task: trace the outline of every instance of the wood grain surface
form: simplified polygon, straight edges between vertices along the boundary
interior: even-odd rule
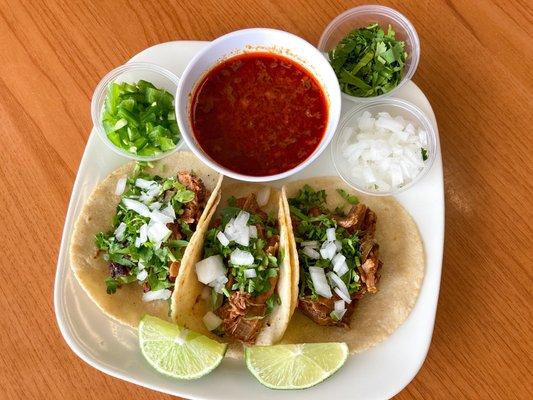
[[[94,88],[103,75],[146,47],[163,42],[182,39],[210,40],[230,31],[247,27],[263,26],[288,30],[316,44],[324,27],[339,13],[361,1],[305,0],[207,1],[116,1],[44,0],[12,1],[0,0],[0,174],[1,258],[2,288],[0,296],[0,399],[163,399],[172,398],[101,374],[75,356],[63,340],[56,325],[52,301],[54,275],[62,228],[72,185],[91,128],[90,101]],[[444,165],[446,205],[446,232],[442,284],[433,341],[426,362],[413,382],[396,397],[400,399],[533,399],[532,324],[533,156],[532,104],[533,82],[532,7],[525,0],[505,1],[396,1],[382,2],[403,12],[414,23],[421,39],[422,52],[420,64],[414,79],[432,103],[439,125]]]

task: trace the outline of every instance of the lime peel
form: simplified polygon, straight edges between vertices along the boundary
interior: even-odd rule
[[[332,375],[343,365],[349,354],[347,343],[311,343],[307,344],[245,347],[245,359],[248,369],[258,380],[261,384],[272,389],[304,389],[316,385]]]
[[[145,315],[139,325],[139,342],[142,354],[150,365],[162,374],[179,379],[189,380],[199,378],[214,370],[221,363],[227,348],[227,344],[221,343],[195,332],[171,323],[149,315]]]

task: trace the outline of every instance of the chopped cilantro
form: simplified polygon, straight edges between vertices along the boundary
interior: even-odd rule
[[[423,161],[426,161],[428,158],[428,153],[427,149],[421,148],[421,152]]]
[[[326,194],[324,190],[316,191],[306,184],[295,197],[289,199],[291,214],[299,219],[294,231],[297,244],[300,267],[300,284],[299,297],[307,297],[315,301],[318,297],[314,288],[309,270],[311,266],[324,268],[328,272],[333,270],[332,260],[321,258],[315,260],[305,253],[299,243],[306,241],[316,241],[321,244],[327,240],[326,230],[332,227],[336,229],[336,237],[340,242],[341,248],[340,252],[345,256],[348,271],[340,277],[345,283],[350,294],[356,293],[359,289],[357,266],[360,264],[359,238],[357,233],[352,234],[345,229],[338,225],[333,213],[326,206]],[[313,217],[305,214],[312,208],[319,208],[323,214]],[[345,200],[358,202],[356,196],[350,196]],[[344,191],[338,193],[345,197],[343,193],[347,195]]]
[[[222,216],[220,226],[209,229],[205,236],[204,247],[204,259],[213,255],[221,255],[228,270],[227,277],[232,284],[231,288],[224,290],[224,295],[229,298],[234,290],[248,293],[255,297],[265,293],[272,289],[270,279],[278,276],[279,266],[283,259],[284,253],[280,248],[276,254],[267,253],[269,237],[279,234],[276,217],[269,217],[265,221],[259,214],[251,213],[248,222],[248,226],[255,225],[258,231],[258,238],[249,238],[249,245],[245,246],[232,241],[225,246],[218,240],[217,234],[224,231],[229,221],[238,215],[241,209],[235,206],[235,198],[230,198],[227,206],[221,212]],[[253,264],[245,266],[233,265],[230,260],[231,253],[237,248],[252,254],[254,258]],[[256,276],[252,278],[245,277],[245,269],[255,268]],[[213,305],[215,309],[219,307],[221,303],[217,303]]]
[[[358,199],[355,195],[351,195],[348,193],[343,189],[339,188],[337,191],[349,204],[354,205],[358,203]]]
[[[376,22],[364,28],[354,29],[338,43],[336,47],[329,52],[329,60],[337,76],[342,91],[347,94],[359,97],[368,97],[377,96],[389,92],[398,85],[402,78],[402,74],[408,54],[405,50],[405,43],[396,39],[395,32],[389,24],[387,34]]]
[[[149,206],[159,204],[159,210],[163,210],[167,207],[173,208],[176,215],[175,224],[179,224],[180,239],[174,239],[171,235],[161,242],[160,247],[156,248],[151,240],[147,239],[144,243],[136,243],[140,236],[141,228],[149,223],[150,218],[142,216],[133,210],[126,208],[122,200],[117,206],[111,229],[106,232],[98,232],[95,237],[95,242],[104,260],[110,263],[110,276],[105,279],[107,293],[112,294],[121,286],[137,281],[137,275],[144,269],[148,275],[140,283],[148,285],[150,290],[171,289],[174,285],[169,276],[169,264],[182,258],[186,247],[194,232],[188,224],[180,220],[184,205],[194,199],[195,194],[177,181],[176,177],[165,178],[157,175],[153,176],[145,172],[146,167],[152,166],[148,163],[138,162],[131,175],[127,178],[126,187],[121,196],[121,200],[126,198],[138,200],[143,196],[147,196],[147,190],[135,185],[136,180],[140,178],[153,183],[159,189],[146,204]],[[115,234],[116,228],[122,224],[126,226],[120,241]]]

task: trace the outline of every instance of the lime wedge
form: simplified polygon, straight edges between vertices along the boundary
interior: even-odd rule
[[[318,384],[336,372],[346,361],[348,354],[348,346],[344,343],[312,343],[303,344],[245,347],[245,356],[246,364],[251,373],[264,385],[272,389],[304,389]]]
[[[197,379],[207,374],[216,368],[223,359],[227,345],[216,341],[202,335],[149,315],[145,315],[139,325],[139,341],[142,353],[150,365],[163,374],[180,379]]]

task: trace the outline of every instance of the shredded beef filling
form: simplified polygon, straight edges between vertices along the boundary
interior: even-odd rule
[[[223,321],[222,325],[225,333],[230,336],[246,343],[254,343],[263,324],[263,320],[266,310],[266,302],[273,293],[277,283],[277,277],[270,278],[270,289],[266,292],[253,298],[249,293],[245,293],[238,291],[234,292],[229,299],[225,299],[224,303],[216,312]]]
[[[222,306],[214,312],[222,319],[222,326],[225,334],[243,342],[252,344],[256,341],[257,336],[263,325],[263,321],[266,311],[266,302],[273,294],[277,285],[278,277],[271,277],[269,280],[269,289],[265,292],[257,296],[253,297],[248,293],[237,291],[232,294],[229,299],[225,298]],[[236,199],[236,206],[248,212],[260,215],[266,221],[267,215],[258,206],[255,195],[252,194],[246,197]],[[279,248],[279,235],[273,235],[267,241],[267,247],[265,251],[272,256],[277,256]],[[260,224],[256,225],[258,232],[258,238],[266,238],[265,228]],[[226,284],[226,287],[229,291],[233,284],[233,277],[231,276]],[[219,227],[220,221],[215,221],[214,225]]]
[[[177,176],[179,182],[183,184],[187,189],[192,191],[196,194],[193,200],[185,204],[183,212],[180,217],[182,221],[188,224],[196,224],[200,218],[205,205],[208,193],[201,179],[186,172],[179,172]]]
[[[360,239],[361,266],[358,269],[361,280],[361,286],[359,290],[351,296],[352,300],[350,304],[346,304],[346,311],[343,317],[339,322],[332,319],[330,314],[334,309],[334,302],[340,299],[336,294],[330,299],[319,296],[317,300],[305,297],[299,299],[298,307],[303,314],[307,316],[319,325],[328,326],[339,326],[348,327],[358,301],[366,293],[375,293],[378,291],[377,286],[380,276],[380,271],[382,264],[378,254],[379,246],[374,240],[377,218],[375,213],[362,203],[353,206],[345,217],[339,216],[332,217],[337,220],[338,224],[352,234],[357,232]],[[311,209],[308,213],[314,217],[316,213]],[[293,218],[293,224],[298,224],[298,221]]]

